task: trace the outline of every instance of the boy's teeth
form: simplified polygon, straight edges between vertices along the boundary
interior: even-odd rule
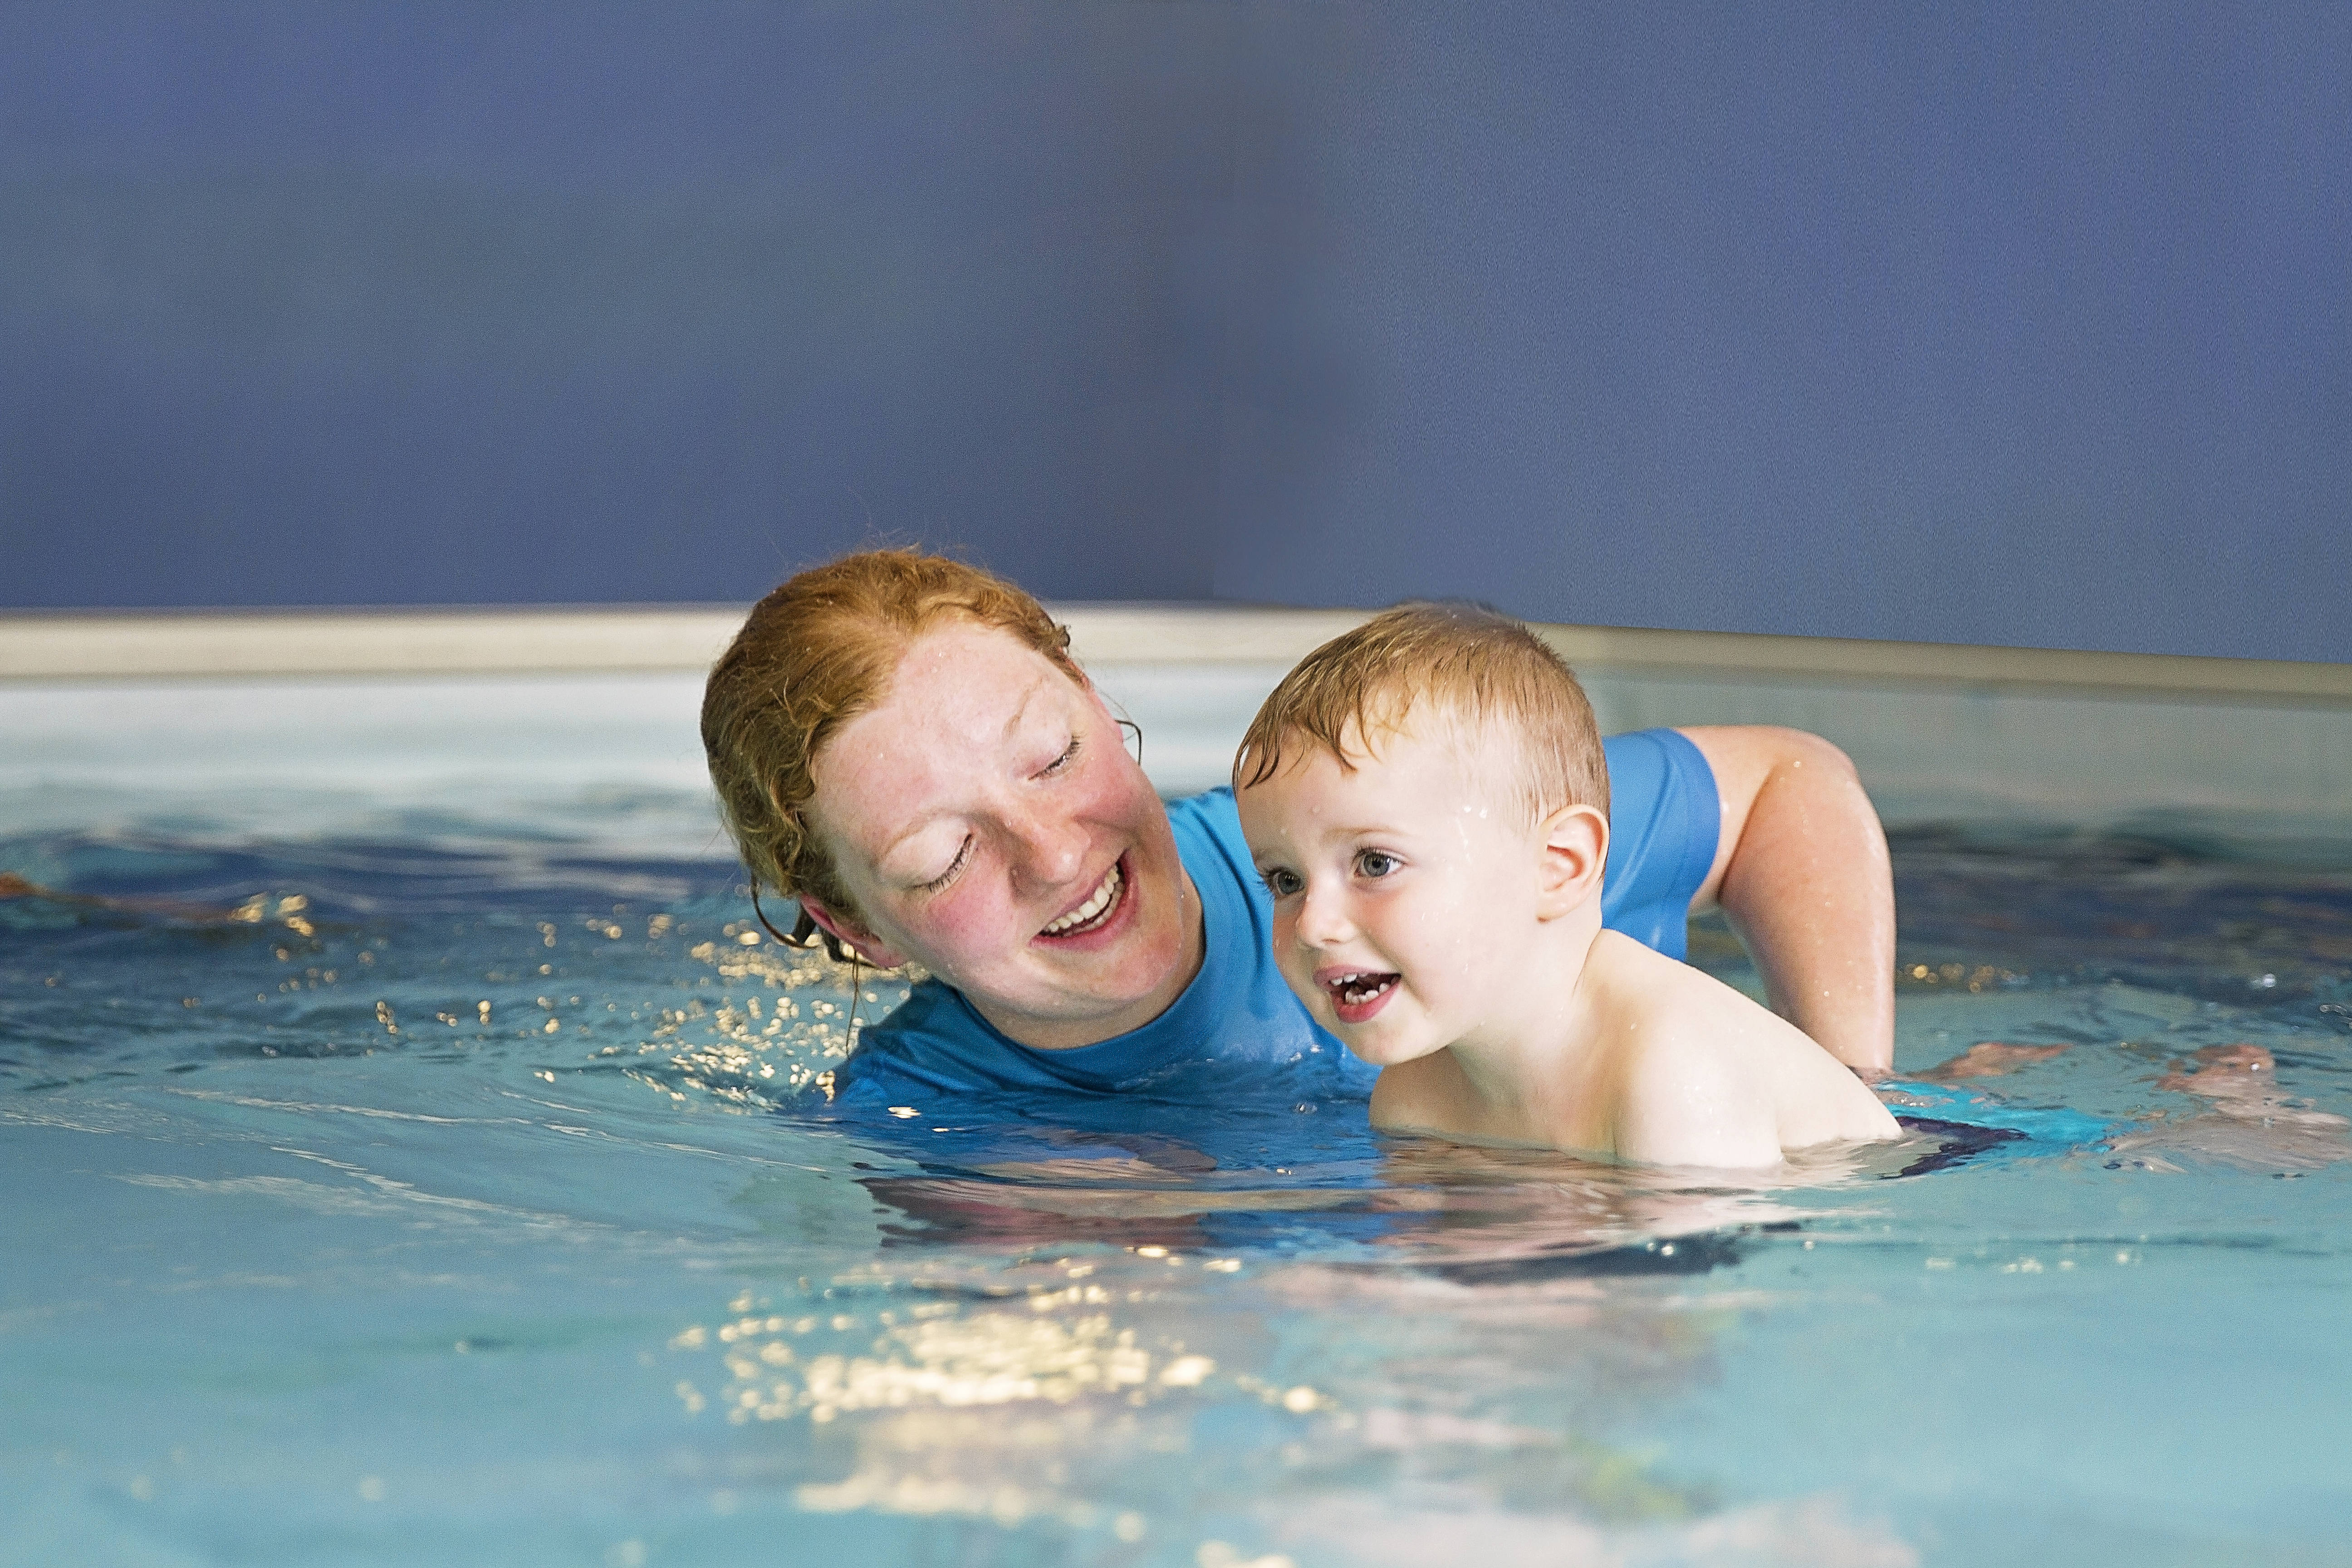
[[[1090,922],[1106,912],[1118,898],[1124,883],[1118,865],[1115,863],[1095,892],[1083,906],[1043,928],[1043,933],[1049,935],[1064,934]]]
[[[1328,984],[1338,1000],[1349,1005],[1360,1005],[1378,997],[1396,984],[1400,976],[1393,973],[1360,973],[1337,977]]]

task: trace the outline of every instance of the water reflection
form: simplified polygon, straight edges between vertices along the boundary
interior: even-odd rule
[[[993,1163],[968,1173],[866,1176],[861,1184],[898,1216],[885,1235],[900,1245],[1034,1247],[1093,1243],[1136,1248],[1212,1250],[1257,1243],[1289,1252],[1312,1240],[1357,1251],[1360,1265],[1444,1270],[1465,1280],[1549,1268],[1559,1274],[1643,1274],[1699,1271],[1736,1258],[1740,1235],[1794,1227],[1806,1213],[1802,1194],[1899,1170],[1933,1142],[1919,1136],[1896,1143],[1812,1152],[1762,1175],[1638,1169],[1549,1151],[1484,1149],[1419,1139],[1381,1140],[1370,1168],[1286,1166],[1276,1182],[1264,1172],[1225,1172],[1203,1151],[1157,1149],[1151,1160],[1123,1153]],[[1279,1228],[1236,1222],[1288,1217]]]
[[[777,1472],[803,1511],[972,1521],[1148,1549],[1152,1562],[1412,1563],[1454,1560],[1467,1541],[1496,1563],[1912,1563],[1916,1556],[1895,1536],[1829,1499],[1733,1505],[1717,1484],[1611,1436],[1630,1415],[1711,1384],[1720,1339],[1743,1304],[1687,1299],[1655,1279],[1532,1277],[1466,1283],[1441,1268],[1185,1255],[1146,1243],[1021,1260],[950,1245],[908,1272],[862,1270],[768,1297],[747,1289],[719,1320],[686,1326],[668,1342],[688,1420],[719,1418],[753,1444],[773,1426],[806,1431],[816,1446]],[[1507,1161],[1477,1186],[1488,1208],[1531,1185]]]
[[[1385,1146],[1370,1176],[1351,1165],[1227,1172],[1202,1150],[1148,1135],[1096,1154],[951,1173],[863,1176],[901,1243],[875,1267],[782,1291],[745,1290],[723,1318],[682,1328],[668,1342],[689,1417],[722,1420],[752,1440],[767,1426],[795,1426],[819,1441],[792,1495],[806,1511],[972,1520],[1178,1550],[1200,1562],[1404,1562],[1444,1517],[1492,1537],[1500,1561],[1685,1561],[1736,1545],[1746,1562],[1911,1562],[1900,1543],[1818,1501],[1781,1511],[1727,1509],[1717,1488],[1610,1435],[1633,1414],[1710,1384],[1719,1339],[1743,1303],[1684,1296],[1676,1281],[1735,1261],[1744,1240],[1796,1226],[1806,1192],[1869,1176],[1878,1153],[1827,1156],[1764,1182],[1730,1185],[1533,1151],[1477,1150],[1410,1139]],[[1221,1223],[1260,1215],[1351,1222],[1319,1241],[1233,1251]]]
[[[1972,989],[2110,978],[2232,1002],[2341,999],[2352,961],[2352,885],[2342,839],[2257,856],[2194,824],[2174,824],[2106,834],[1952,826],[1907,829],[1891,837],[1902,931],[1897,985],[1906,991],[1959,985]]]

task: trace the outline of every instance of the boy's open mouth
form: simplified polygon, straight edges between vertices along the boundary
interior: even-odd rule
[[[1341,1021],[1351,1024],[1366,1022],[1379,1011],[1402,978],[1395,972],[1339,971],[1321,973],[1316,977],[1332,1001],[1334,1008]]]
[[[1126,878],[1123,857],[1114,863],[1087,899],[1040,930],[1039,936],[1050,939],[1065,939],[1089,933],[1108,923],[1122,906]]]

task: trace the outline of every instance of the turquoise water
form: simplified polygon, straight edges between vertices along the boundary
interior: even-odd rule
[[[1128,1130],[1029,1128],[1067,1157],[990,1161],[985,1142],[828,1121],[820,1076],[838,1059],[852,1000],[844,973],[761,942],[691,790],[646,777],[550,804],[470,787],[358,805],[296,780],[263,805],[16,783],[0,837],[0,869],[70,896],[0,898],[0,1557],[10,1563],[2349,1563],[2352,1215],[2352,865],[2323,846],[2253,851],[2198,823],[2128,834],[1916,829],[1897,838],[1904,918],[1896,1109],[2077,1112],[2056,1131],[1895,1181],[1935,1140],[1750,1188],[1681,1184],[1574,1162],[1370,1139],[1351,1106],[1139,1113]],[[1976,1057],[1998,1076],[1916,1081],[1981,1041],[2064,1050]],[[1726,935],[1701,931],[1699,955],[1746,980]],[[894,983],[866,977],[859,1012],[887,1009]]]

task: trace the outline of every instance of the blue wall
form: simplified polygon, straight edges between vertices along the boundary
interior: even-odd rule
[[[1569,621],[2345,660],[2352,652],[2352,5],[2068,4],[1719,6],[1658,20],[1652,7],[1507,8],[1467,28],[1402,7],[1290,77],[1292,185],[1318,195],[1286,266],[1287,340],[1254,356],[1230,433],[1219,593],[1328,604],[1377,602],[1420,584]]]
[[[774,7],[180,6],[85,1],[0,10],[0,605],[54,606],[748,599],[792,567],[877,535],[958,544],[1051,595],[1380,603],[1412,593],[1470,594],[1549,620],[2347,660],[2343,587],[2352,572],[2352,9],[2337,5],[1769,6],[1043,4]]]

